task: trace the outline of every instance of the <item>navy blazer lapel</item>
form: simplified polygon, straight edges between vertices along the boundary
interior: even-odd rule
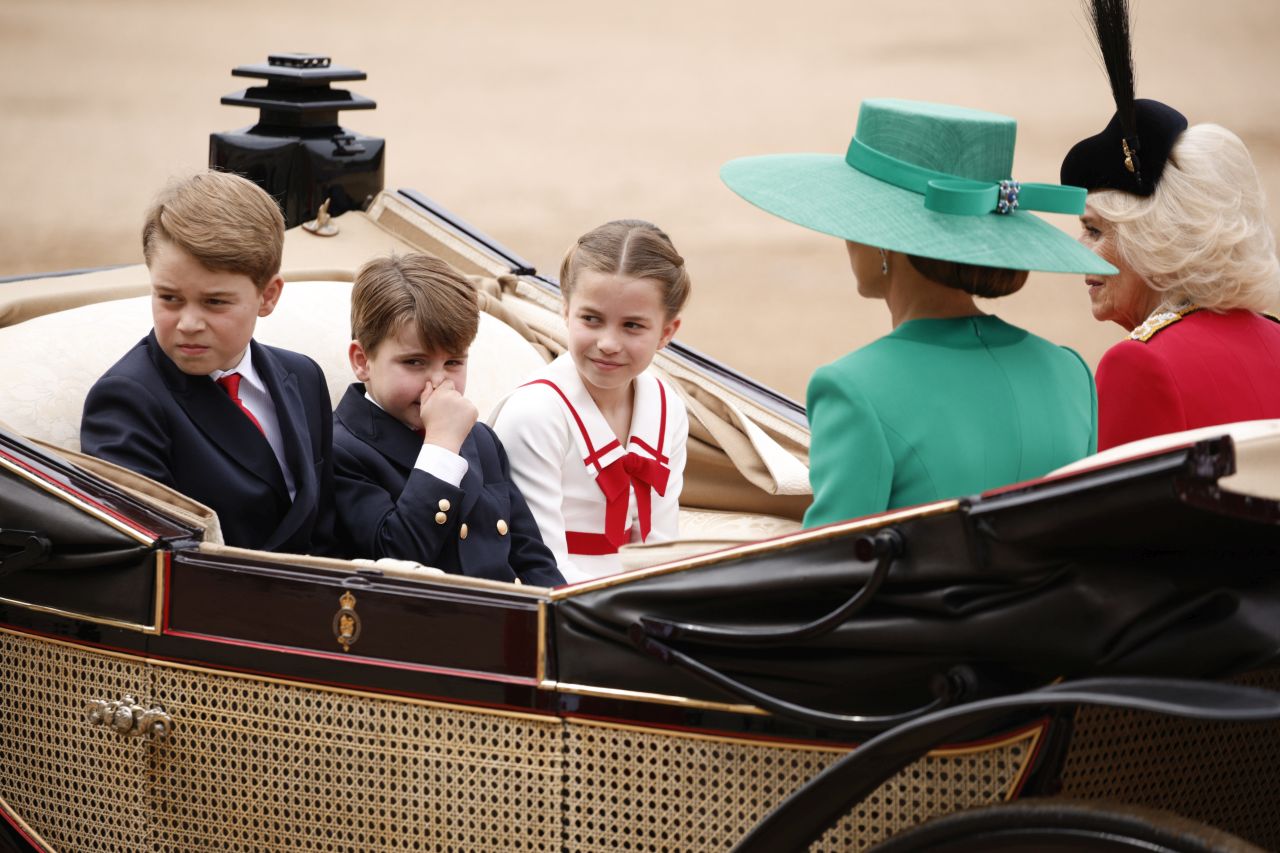
[[[463,491],[463,497],[460,518],[464,519],[469,518],[472,509],[484,489],[483,467],[476,435],[482,429],[474,426],[460,449],[460,455],[468,462],[468,468],[459,486]]]
[[[251,340],[251,349],[255,368],[268,390],[276,408],[276,415],[285,451],[285,459],[293,476],[295,495],[289,510],[281,521],[273,539],[276,543],[288,540],[316,506],[319,486],[315,472],[315,457],[311,443],[306,410],[298,386],[298,377],[282,365],[267,348]]]
[[[397,466],[405,478],[413,471],[422,445],[422,440],[415,432],[377,406],[365,399],[364,384],[356,382],[349,386],[335,412],[347,430]],[[483,490],[483,467],[475,436],[478,430],[474,428],[460,448],[460,455],[468,462],[468,469],[459,485],[464,494],[460,517],[465,519]]]
[[[235,406],[224,391],[206,376],[193,376],[182,372],[162,350],[152,331],[147,338],[148,352],[163,380],[173,393],[174,399],[216,447],[248,472],[270,484],[283,499],[287,500],[288,493],[274,453],[264,436],[247,416]]]
[[[357,438],[363,441],[403,470],[405,477],[413,469],[422,446],[422,439],[411,429],[365,398],[365,386],[357,381],[349,386],[335,412],[345,427]]]
[[[269,350],[251,340],[252,355],[256,370],[262,378],[276,407],[279,426],[285,446],[285,458],[293,474],[297,494],[302,495],[304,482],[308,487],[308,492],[314,491],[316,486],[313,469],[316,461],[311,444],[309,429],[300,431],[300,427],[307,426],[307,413],[299,391],[297,375],[287,370]]]

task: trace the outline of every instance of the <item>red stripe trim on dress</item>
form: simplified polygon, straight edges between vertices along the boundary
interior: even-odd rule
[[[631,436],[630,443],[638,446],[653,456],[660,463],[665,464],[669,462],[669,458],[663,455],[657,450],[654,449],[641,439],[635,436]]]
[[[598,450],[595,449],[583,420],[570,400],[560,387],[549,379],[535,379],[525,385],[543,384],[553,389],[561,398],[573,417],[582,435],[589,453],[583,460],[583,465],[593,465],[599,471],[603,470],[599,460],[622,445],[616,438]],[[660,398],[660,412],[657,448],[653,448],[637,436],[631,435],[629,442],[636,444],[649,453],[660,463],[665,464],[671,461],[662,452],[665,441],[667,414],[667,402],[665,388],[661,381],[655,378]]]
[[[612,544],[604,534],[572,531],[566,531],[566,541],[567,549],[570,554],[581,556],[597,556],[610,555],[618,553],[619,547]],[[628,527],[625,533],[625,540],[630,542],[632,529]]]
[[[655,379],[657,383],[660,395],[660,419],[658,435],[658,441],[656,454],[663,462],[667,459],[661,455],[664,445],[667,415],[667,403],[664,385],[661,380]]]
[[[665,391],[662,381],[654,379],[657,384],[660,396],[660,416],[657,449],[651,447],[639,437],[632,435],[629,440],[629,444],[635,444],[651,454],[659,463],[666,464],[671,460],[661,453],[664,445],[667,415],[667,404]]]
[[[596,465],[599,469],[599,460],[609,453],[621,446],[621,444],[616,438],[605,446],[591,454],[583,460],[584,464]]]
[[[576,422],[588,449],[588,455],[583,464],[595,465],[598,472],[601,468],[598,461],[600,454],[607,452],[610,448],[597,452],[594,448],[584,422],[567,396],[555,383],[547,379],[535,379],[525,385],[543,384],[553,389],[561,398]],[[616,439],[612,445],[617,445]]]

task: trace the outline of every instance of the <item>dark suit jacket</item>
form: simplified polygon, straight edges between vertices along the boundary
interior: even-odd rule
[[[410,429],[365,398],[364,384],[352,383],[334,413],[334,441],[338,512],[355,557],[409,559],[456,574],[549,587],[564,583],[549,549],[544,545],[531,512],[511,478],[506,453],[488,425],[476,424],[460,450],[469,467],[459,487],[451,485],[414,466],[423,441]]]
[[[87,395],[81,422],[81,446],[85,452],[134,470],[208,505],[217,512],[227,545],[297,553],[336,554],[333,490],[331,406],[323,373],[315,361],[297,353],[251,342],[253,364],[273,399],[296,491],[295,499],[290,499],[278,461],[263,434],[210,378],[185,374],[165,355],[151,332],[96,382]]]

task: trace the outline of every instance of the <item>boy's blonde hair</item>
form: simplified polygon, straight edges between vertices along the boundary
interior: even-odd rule
[[[246,275],[260,291],[280,271],[285,225],[279,207],[269,194],[251,181],[232,173],[208,171],[171,182],[161,191],[147,214],[142,233],[144,257],[149,267],[152,261],[158,240],[163,239],[185,250],[208,269]]]
[[[448,263],[424,252],[375,258],[364,264],[356,274],[351,300],[352,336],[370,356],[386,338],[398,333],[405,324],[416,330],[419,340],[425,347],[453,354],[465,353],[477,334],[479,319],[478,299],[472,285]]]
[[[656,280],[662,287],[664,308],[668,320],[675,318],[681,311],[690,294],[691,282],[682,257],[676,250],[669,236],[654,224],[645,221],[628,219],[609,222],[583,235],[567,253],[560,268],[560,289],[567,304],[574,290],[579,273],[586,268],[604,274]]]

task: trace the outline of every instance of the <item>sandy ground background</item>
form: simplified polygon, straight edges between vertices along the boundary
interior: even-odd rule
[[[658,0],[626,4],[583,0],[442,2],[435,0],[180,3],[155,0],[0,0],[0,163],[5,209],[0,226],[0,275],[141,261],[137,229],[148,199],[169,176],[199,168],[207,159],[208,133],[253,124],[255,112],[219,105],[219,97],[248,85],[228,72],[277,51],[315,51],[366,71],[370,79],[349,87],[378,101],[377,111],[345,113],[344,126],[388,139],[388,188],[419,188],[552,273],[572,238],[608,218],[643,217],[663,225],[689,262],[696,289],[679,338],[796,397],[813,368],[890,330],[884,306],[857,299],[841,243],[772,218],[740,200],[719,183],[718,166],[737,155],[799,151],[844,152],[862,97],[889,96],[930,99],[1004,112],[1019,119],[1018,179],[1056,181],[1059,161],[1071,143],[1102,128],[1113,108],[1078,5],[1070,0],[795,0],[791,2]],[[1172,102],[1194,122],[1215,121],[1237,131],[1251,148],[1268,188],[1274,227],[1280,220],[1280,6],[1275,0],[1135,0],[1138,94]],[[987,309],[1078,350],[1093,364],[1122,330],[1092,321],[1082,280],[1073,276],[1034,275],[1024,291]],[[1074,234],[1076,222],[1060,216],[1053,221]]]

